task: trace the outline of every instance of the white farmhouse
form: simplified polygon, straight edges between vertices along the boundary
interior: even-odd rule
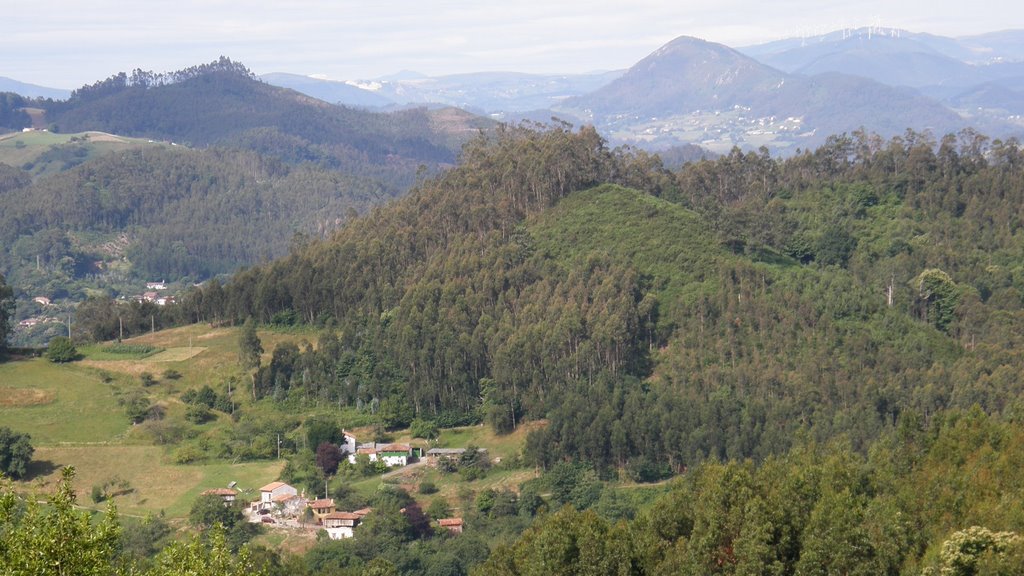
[[[343,439],[343,443],[341,443],[339,447],[343,455],[355,455],[357,448],[357,440],[354,435],[342,429]]]
[[[261,496],[260,503],[261,507],[268,508],[272,506],[275,501],[280,501],[285,500],[284,496],[297,496],[298,492],[295,488],[285,483],[279,482],[273,482],[260,488]]]
[[[322,518],[323,526],[331,539],[336,540],[353,537],[353,531],[362,519],[361,515],[350,512],[332,512]]]
[[[363,454],[367,455],[370,462],[382,461],[389,467],[402,466],[406,466],[409,460],[413,455],[413,448],[407,444],[378,444],[377,443],[360,445],[354,452],[348,456],[349,461],[354,464],[357,456]]]
[[[388,444],[378,449],[377,458],[384,462],[388,467],[401,466],[406,466],[410,457],[412,456],[412,448],[406,444]]]

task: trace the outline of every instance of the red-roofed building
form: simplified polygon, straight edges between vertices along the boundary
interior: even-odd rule
[[[330,538],[336,540],[353,537],[354,528],[359,524],[362,519],[361,515],[351,512],[334,512],[325,515],[322,521],[324,528],[327,532]]]
[[[461,534],[463,530],[463,518],[445,518],[438,520],[438,522],[441,528],[447,529],[450,533]]]
[[[333,499],[327,498],[329,499],[320,499],[309,502],[308,506],[312,511],[317,523],[322,523],[323,518],[329,514],[335,512],[336,508],[335,503]]]
[[[388,444],[378,449],[377,454],[377,458],[384,462],[388,467],[397,466],[403,466],[407,465],[409,459],[412,455],[412,450],[410,446],[406,444]]]
[[[273,482],[260,488],[261,496],[260,503],[264,505],[269,505],[275,502],[277,498],[284,495],[293,496],[297,496],[298,492],[294,487],[282,482]]]
[[[210,489],[202,492],[201,495],[215,495],[221,497],[225,504],[229,505],[235,502],[237,495],[237,491],[226,488],[219,488],[215,489]]]

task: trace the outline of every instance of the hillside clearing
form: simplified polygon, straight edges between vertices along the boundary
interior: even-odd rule
[[[44,491],[53,489],[60,477],[60,469],[66,466],[74,466],[76,471],[74,485],[80,504],[89,505],[88,495],[92,487],[117,479],[127,481],[128,485],[123,494],[115,497],[115,502],[122,513],[135,514],[163,511],[171,518],[183,518],[187,515],[196,496],[206,489],[224,487],[236,481],[241,499],[257,499],[259,487],[278,478],[284,461],[276,461],[233,464],[227,463],[212,463],[197,465],[177,465],[166,463],[163,448],[152,446],[89,445],[85,446],[47,446],[36,448],[34,470],[44,473],[32,479],[32,484],[41,483]]]
[[[0,364],[0,376],[3,411],[0,415],[0,425],[31,433],[33,445],[38,446],[63,442],[98,442],[116,440],[128,430],[128,419],[117,405],[112,386],[104,383],[101,377],[86,367],[73,364],[54,364],[38,358]]]

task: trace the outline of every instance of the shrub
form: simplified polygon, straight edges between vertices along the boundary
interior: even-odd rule
[[[439,434],[437,425],[431,420],[413,419],[410,430],[412,436],[429,440],[437,438]]]
[[[427,514],[432,518],[437,519],[450,517],[451,509],[446,499],[442,497],[438,497],[433,500],[428,507]]]
[[[433,494],[438,492],[438,488],[433,482],[427,481],[422,481],[419,485],[418,490],[420,494],[424,494],[426,495]]]
[[[186,410],[185,419],[194,424],[202,424],[212,419],[213,415],[209,409],[203,405],[198,404],[189,406]]]
[[[173,459],[176,464],[187,464],[199,461],[204,459],[205,455],[202,450],[195,446],[190,444],[182,446],[174,452]]]
[[[58,363],[64,363],[73,361],[78,358],[78,353],[71,339],[63,336],[57,336],[50,340],[46,355],[51,362]]]

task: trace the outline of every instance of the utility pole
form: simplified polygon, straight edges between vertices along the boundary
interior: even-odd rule
[[[280,433],[278,433],[277,436],[277,459],[280,460],[280,452],[281,444]]]

